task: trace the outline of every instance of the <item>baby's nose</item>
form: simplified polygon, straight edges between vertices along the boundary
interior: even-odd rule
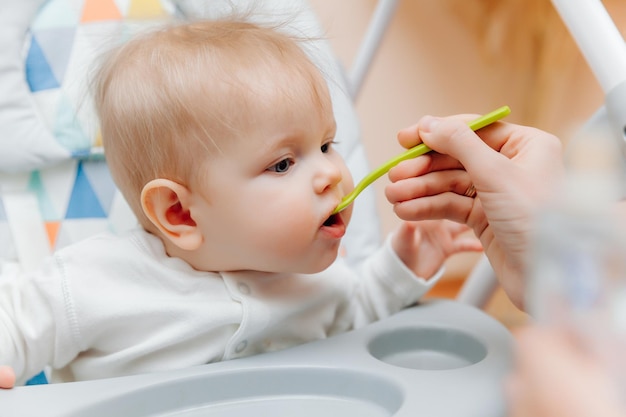
[[[326,162],[319,170],[314,180],[314,188],[317,193],[322,193],[329,189],[337,186],[341,182],[343,178],[341,170],[337,165],[330,162]]]

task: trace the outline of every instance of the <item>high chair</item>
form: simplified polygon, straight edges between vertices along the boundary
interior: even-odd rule
[[[0,404],[15,415],[79,416],[116,415],[244,415],[303,416],[326,415],[395,416],[425,414],[445,416],[499,416],[505,413],[501,381],[511,364],[512,339],[506,328],[477,308],[453,301],[432,300],[366,327],[343,335],[278,352],[175,371],[75,383],[28,386],[0,392]],[[6,126],[4,139],[12,143],[1,156],[0,254],[5,268],[32,269],[53,250],[104,230],[121,232],[135,225],[135,218],[113,184],[104,159],[88,98],[83,95],[80,82],[98,48],[88,43],[103,32],[125,36],[125,31],[175,18],[217,18],[233,4],[245,9],[256,1],[44,0],[37,0],[3,13],[0,20],[12,22],[10,36],[0,39],[10,45],[12,63],[0,63],[0,74],[11,76],[11,86],[0,83],[8,94],[0,95],[0,126]],[[339,149],[357,181],[369,171],[353,104],[397,4],[397,0],[379,0],[353,67],[347,76],[324,40],[316,41],[308,51],[329,77],[329,84],[338,126]],[[344,241],[346,260],[356,265],[372,253],[381,242],[373,192],[370,188],[355,204],[353,219]],[[324,33],[305,0],[263,1],[260,19],[292,18],[293,29],[319,39]],[[62,45],[69,47],[53,53],[51,47]]]

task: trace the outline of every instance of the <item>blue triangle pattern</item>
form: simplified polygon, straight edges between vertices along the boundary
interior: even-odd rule
[[[116,192],[117,188],[112,178],[106,161],[94,161],[86,160],[81,162],[86,176],[89,180],[92,188],[105,212],[109,214]]]
[[[59,100],[55,123],[53,130],[54,135],[59,143],[66,148],[70,150],[86,150],[90,148],[92,141],[85,133],[77,117],[77,114],[68,98],[63,94]]]
[[[60,217],[55,209],[50,199],[42,182],[39,171],[32,171],[29,181],[28,188],[36,194],[41,214],[44,221],[55,221],[60,220]]]
[[[26,60],[25,66],[26,78],[31,91],[35,92],[49,89],[58,88],[59,84],[54,75],[35,36],[33,36]]]
[[[41,50],[57,81],[61,83],[63,82],[70,58],[73,50],[76,28],[57,28],[55,29],[49,29],[36,32],[35,37]]]
[[[47,378],[44,371],[43,371],[38,374],[27,381],[25,385],[29,386],[30,385],[37,385],[48,384]]]
[[[78,7],[82,6],[82,1],[78,4],[74,1],[62,0],[58,1],[54,0],[48,0],[41,8],[37,14],[31,25],[32,29],[37,30],[64,27],[74,27],[78,25],[80,19]]]
[[[93,190],[88,178],[85,174],[82,163],[79,163],[77,171],[75,183],[71,194],[65,218],[67,219],[90,218],[105,218],[107,217],[96,195]]]

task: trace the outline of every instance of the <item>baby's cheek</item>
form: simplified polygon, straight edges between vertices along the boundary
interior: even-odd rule
[[[281,225],[280,227],[281,241],[286,245],[290,246],[292,245],[297,246],[299,242],[310,239],[313,232],[316,231],[319,226],[319,220],[318,220],[306,215],[307,211],[306,207],[294,207],[294,210],[284,214],[280,221]]]
[[[349,170],[347,168],[344,170],[342,181],[342,187],[345,195],[350,192],[355,188],[353,187],[355,187],[353,178]]]

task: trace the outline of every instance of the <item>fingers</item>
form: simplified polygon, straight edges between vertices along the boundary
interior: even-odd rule
[[[419,122],[413,125],[403,129],[398,132],[397,137],[398,141],[403,147],[408,148],[415,146],[420,143],[422,143],[422,139],[420,137],[420,128],[431,122],[433,116],[428,115],[421,118]],[[451,116],[451,118],[457,118],[468,124],[479,116],[475,114],[460,114],[462,115]]]
[[[483,248],[479,240],[472,234],[467,234],[472,230],[467,225],[445,219],[443,220],[427,220],[414,222],[408,221],[403,222],[397,233],[404,239],[413,239],[417,229],[420,239],[437,243],[432,246],[444,245],[444,251],[447,255],[451,254],[465,252],[480,252]],[[443,244],[444,240],[449,243]]]
[[[409,163],[399,168],[396,173],[399,179],[389,184],[385,187],[385,195],[389,202],[393,204],[413,199],[450,192],[460,195],[465,195],[472,184],[470,179],[466,172],[462,170],[452,170],[433,172],[426,175],[417,176],[411,175],[404,176],[406,173],[401,171],[407,167],[406,171],[414,171]]]
[[[443,220],[442,222],[441,220],[441,225],[446,228],[446,229],[451,236],[456,237],[470,230],[471,230],[467,225],[451,221]]]
[[[467,232],[471,230],[467,225],[445,219],[441,220],[408,221],[402,222],[401,228],[407,230],[407,233],[413,234],[419,229],[421,235],[431,234],[436,237],[432,240],[436,240],[441,236],[445,235],[455,239]]]
[[[424,143],[436,151],[450,156],[458,160],[471,175],[475,171],[479,175],[489,171],[486,167],[497,167],[504,163],[508,163],[508,158],[495,151],[473,131],[468,126],[466,122],[458,117],[439,118],[425,117],[419,125],[419,134]],[[502,123],[498,123],[496,127],[492,124],[491,129],[497,128],[502,129]],[[499,136],[494,134],[489,136],[502,138],[502,132]],[[498,142],[506,142],[506,138]]]
[[[408,163],[398,167],[397,175],[402,178],[385,186],[385,195],[388,201],[393,204],[395,213],[400,219],[407,220],[449,219],[459,223],[466,223],[475,204],[475,198],[466,195],[472,184],[467,172],[460,169],[431,172],[424,175],[403,177],[407,172],[401,171],[420,171],[420,167],[414,169],[413,161],[404,161]],[[416,160],[414,164],[421,165]]]
[[[506,144],[510,137],[515,135],[516,130],[501,122],[497,122],[480,130],[480,134],[488,138],[490,143],[484,142],[468,125],[468,121],[475,117],[471,115],[461,115],[442,118],[437,118],[430,116],[423,117],[418,124],[399,132],[398,139],[405,146],[410,146],[421,141],[437,152],[400,164],[389,172],[389,177],[392,182],[413,176],[419,176],[432,171],[454,169],[460,166],[468,172],[478,192],[499,184],[501,177],[497,174],[512,171],[509,157],[493,150],[492,146],[499,149]],[[469,182],[462,190],[453,190],[463,195],[469,186]],[[401,201],[399,196],[396,201]]]
[[[16,378],[15,374],[12,368],[7,366],[0,366],[0,389],[9,389],[15,387]]]
[[[513,157],[515,153],[509,150],[513,149],[523,148],[522,143],[537,140],[544,142],[543,146],[556,146],[560,148],[561,142],[557,137],[539,129],[527,126],[519,125],[500,121],[485,127],[476,132],[480,139],[491,148],[497,151],[505,154],[509,157]]]
[[[422,220],[449,219],[459,223],[467,223],[469,214],[471,213],[475,200],[452,192],[445,193],[397,202],[393,204],[393,208],[394,212],[400,219],[417,221]]]
[[[459,161],[449,156],[435,153],[431,153],[415,158],[403,161],[389,171],[388,177],[392,183],[403,178],[418,176],[429,172],[438,171],[459,169],[463,169],[463,167]]]
[[[483,252],[483,247],[480,241],[475,237],[459,237],[455,239],[454,246],[454,250],[456,253],[467,252]]]
[[[465,114],[444,117],[436,117],[428,115],[421,118],[419,122],[398,132],[397,138],[399,143],[405,148],[409,148],[423,142],[428,142],[423,139],[422,135],[427,132],[443,128],[449,133],[458,130],[470,132],[469,123],[479,115]],[[507,143],[531,137],[542,136],[552,136],[543,131],[535,128],[497,121],[477,131],[473,136],[477,137],[491,148],[499,152]],[[429,146],[439,152],[438,146],[434,147]],[[437,126],[438,122],[443,125]]]
[[[398,132],[397,137],[398,141],[401,145],[407,149],[417,145],[422,142],[419,136],[419,123],[403,129]]]

